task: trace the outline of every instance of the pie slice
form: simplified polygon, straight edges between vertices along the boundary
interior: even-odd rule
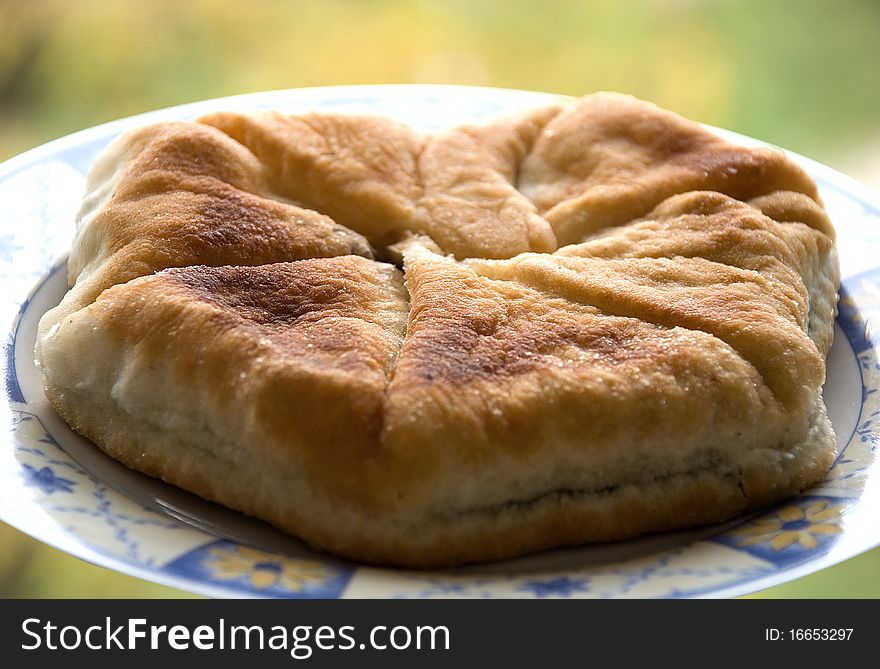
[[[466,257],[507,258],[527,251],[550,252],[557,248],[556,236],[550,224],[539,214],[535,204],[516,188],[519,167],[547,123],[561,111],[559,106],[550,106],[484,126],[470,126],[454,129],[429,140],[419,159],[419,171],[425,188],[417,204],[417,232],[428,235],[439,247],[461,259]]]
[[[380,475],[369,464],[379,453],[387,379],[405,331],[408,303],[400,271],[390,265],[352,256],[249,267],[192,267],[167,270],[109,288],[92,304],[66,317],[40,341],[38,353],[45,376],[48,399],[71,426],[124,464],[270,522],[324,547],[341,543],[371,511],[374,498],[386,498]]]
[[[170,267],[197,265],[256,265],[307,258],[354,254],[372,258],[371,245],[360,235],[317,212],[286,203],[270,190],[262,164],[244,147],[210,126],[184,122],[164,122],[126,133],[111,143],[90,171],[85,198],[77,219],[77,231],[67,268],[73,291],[66,297],[60,313],[70,313],[94,301],[105,288]]]
[[[796,191],[818,200],[816,186],[810,177],[779,150],[735,146],[691,121],[633,97],[612,93],[601,93],[584,98],[548,123],[521,165],[518,179],[519,189],[534,202],[538,210],[553,228],[560,245],[575,243],[602,228],[621,224],[645,215],[670,195],[697,190],[713,190],[745,200],[777,191]]]
[[[800,223],[791,238],[799,237],[804,248],[786,254],[785,242],[755,229],[775,230],[779,225],[750,206],[707,192],[663,205],[657,237],[680,236],[677,252],[669,257],[607,258],[571,255],[526,254],[510,260],[455,262],[416,245],[407,249],[405,270],[411,305],[410,325],[389,386],[384,432],[386,449],[419,451],[437,483],[431,495],[409,503],[411,511],[422,506],[422,525],[438,529],[434,543],[423,528],[420,541],[431,546],[430,558],[443,563],[492,559],[560,545],[625,538],[646,532],[722,520],[793,494],[823,475],[834,457],[835,439],[820,392],[825,373],[823,348],[830,340],[828,318],[837,269],[827,237]],[[777,267],[764,273],[685,254],[706,244],[701,234],[688,241],[689,229],[715,223],[722,216],[728,241],[715,240],[716,256],[736,255],[744,237],[756,236],[748,258]],[[810,338],[808,320],[826,319]],[[649,223],[633,226],[644,237]],[[802,272],[815,280],[808,289]]]

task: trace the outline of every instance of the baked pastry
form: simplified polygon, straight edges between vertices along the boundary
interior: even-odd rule
[[[36,353],[51,403],[72,428],[127,465],[264,520],[324,550],[367,562],[428,567],[501,559],[538,550],[721,521],[796,493],[823,477],[835,455],[835,440],[821,394],[839,281],[833,230],[811,179],[779,150],[735,147],[685,119],[624,95],[597,94],[476,127],[457,128],[431,138],[385,119],[335,115],[213,114],[194,122],[160,123],[121,136],[100,156],[91,173],[69,265],[72,290],[41,321]]]

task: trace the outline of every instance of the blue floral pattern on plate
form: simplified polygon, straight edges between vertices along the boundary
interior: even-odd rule
[[[665,597],[730,596],[769,586],[840,561],[880,543],[880,474],[875,456],[880,438],[880,340],[880,207],[876,196],[860,185],[812,161],[794,156],[816,179],[837,228],[843,276],[836,343],[830,358],[826,394],[840,442],[840,455],[823,484],[772,509],[724,526],[656,536],[619,544],[560,550],[505,563],[441,572],[382,569],[345,562],[314,551],[256,521],[215,506],[122,467],[70,431],[46,403],[32,358],[36,324],[41,314],[60,299],[66,287],[66,254],[89,165],[109,140],[125,129],[164,118],[189,118],[221,108],[382,112],[430,131],[464,121],[475,121],[546,101],[551,96],[516,91],[442,86],[391,87],[306,89],[259,94],[182,106],[104,125],[59,140],[0,165],[0,204],[4,212],[0,237],[0,277],[8,335],[3,356],[6,402],[0,403],[7,439],[0,453],[0,519],[76,556],[144,578],[207,595],[312,598],[359,597]]]
[[[827,552],[843,530],[843,515],[852,504],[852,500],[803,496],[759,516],[726,533],[717,536],[713,540],[726,545],[745,550],[770,562],[792,564],[807,559],[820,552]]]
[[[50,467],[44,466],[39,469],[27,464],[23,464],[22,475],[26,485],[38,487],[43,493],[48,495],[58,491],[67,492],[73,492],[74,481],[58,476],[54,473]]]
[[[590,590],[588,583],[585,579],[575,579],[568,576],[562,576],[545,580],[527,580],[517,587],[518,591],[526,592],[540,598],[551,597],[570,597],[575,594],[589,592]]]
[[[310,598],[337,598],[351,577],[354,569],[337,566],[325,559],[299,559],[260,550],[225,540],[220,540],[186,554],[165,566],[167,572],[183,575],[195,580],[205,580],[222,583],[243,593],[257,592],[268,596]]]

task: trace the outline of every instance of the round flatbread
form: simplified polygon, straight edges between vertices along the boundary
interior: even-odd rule
[[[736,147],[694,123],[625,95],[600,94],[429,137],[387,119],[356,116],[215,113],[194,122],[160,123],[125,134],[112,143],[92,168],[69,264],[71,291],[41,322],[36,354],[50,402],[71,427],[128,466],[274,524],[320,549],[367,562],[432,568],[506,558],[538,550],[722,521],[796,493],[820,479],[834,461],[835,441],[821,393],[833,330],[839,276],[833,230],[811,179],[779,150]]]

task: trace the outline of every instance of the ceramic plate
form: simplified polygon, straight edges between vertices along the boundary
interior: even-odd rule
[[[34,330],[41,315],[60,300],[66,289],[65,263],[88,168],[105,144],[123,130],[161,119],[188,119],[212,110],[273,108],[289,112],[311,110],[386,114],[428,131],[548,102],[553,96],[507,90],[436,86],[393,86],[305,89],[256,94],[186,105],[110,123],[57,140],[0,165],[0,315],[8,334],[4,358],[6,401],[0,403],[4,433],[0,456],[0,519],[40,540],[96,564],[178,588],[208,595],[315,598],[358,597],[654,597],[732,596],[766,588],[828,566],[880,544],[880,467],[874,461],[880,432],[880,373],[877,329],[880,324],[880,200],[861,185],[814,162],[792,155],[815,178],[838,231],[843,283],[835,340],[829,359],[825,395],[839,443],[839,457],[824,483],[767,511],[718,527],[650,536],[635,541],[546,552],[526,558],[465,569],[436,572],[378,569],[327,557],[265,525],[122,467],[70,431],[47,405],[33,361]],[[741,144],[755,141],[724,133]]]

